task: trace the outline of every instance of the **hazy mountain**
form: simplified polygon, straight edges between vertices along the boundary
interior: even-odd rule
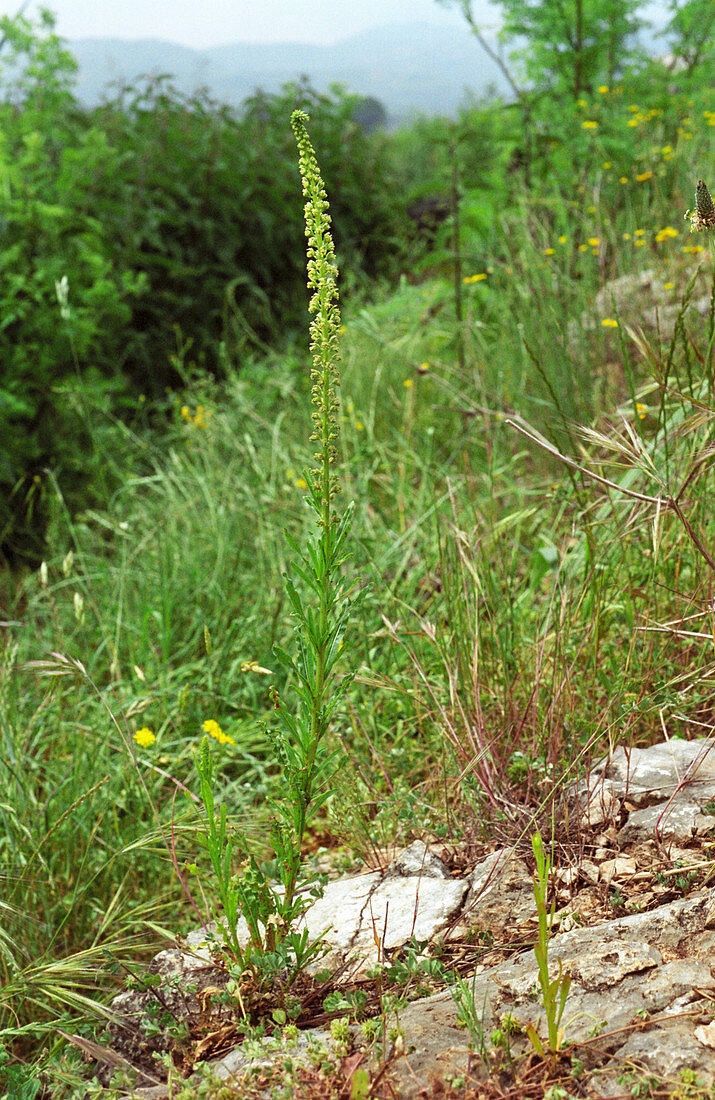
[[[491,84],[504,92],[503,77],[466,28],[456,30],[431,23],[393,25],[360,33],[331,46],[318,46],[296,43],[225,45],[199,50],[156,40],[81,39],[67,43],[79,62],[77,94],[82,103],[93,104],[112,94],[112,85],[134,81],[138,77],[150,74],[170,74],[177,89],[188,94],[203,86],[218,100],[237,106],[257,89],[274,92],[287,82],[307,74],[316,90],[324,90],[337,81],[350,91],[379,98],[393,119],[420,112],[428,115],[453,113],[468,93],[483,94]]]

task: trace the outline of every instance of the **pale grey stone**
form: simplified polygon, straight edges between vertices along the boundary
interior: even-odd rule
[[[598,1033],[600,1047],[612,1061],[588,1080],[587,1094],[606,1098],[624,1091],[617,1078],[631,1062],[639,1073],[656,1073],[676,1083],[681,1069],[696,1069],[706,1087],[715,1079],[715,1052],[695,1034],[709,1018],[715,979],[715,887],[708,887],[653,909],[583,928],[562,913],[548,945],[551,978],[560,964],[572,980],[563,1022],[566,1042],[582,1042]],[[412,939],[429,940],[450,930],[459,937],[474,926],[536,934],[532,871],[514,850],[507,847],[487,857],[468,875],[452,878],[442,861],[422,841],[413,843],[383,871],[330,882],[303,919],[313,936],[324,933],[332,966],[354,956],[363,968]],[[578,805],[602,809],[600,850],[588,849],[590,859],[561,871],[560,891],[578,890],[578,881],[592,883],[579,895],[597,901],[613,874],[623,886],[652,859],[699,859],[699,854],[681,846],[715,826],[715,817],[704,809],[715,797],[715,741],[703,739],[694,742],[672,741],[645,750],[616,751],[569,793]],[[431,1095],[433,1080],[480,1069],[468,1032],[459,1027],[452,993],[446,991],[407,1006],[399,1013],[407,1050],[390,1071],[390,1081],[403,1100]],[[468,979],[485,1039],[506,1013],[534,1026],[545,1040],[546,1032],[535,953],[529,949],[504,962],[481,968]],[[198,1006],[196,994],[184,991],[189,982],[200,992],[225,985],[227,971],[214,961],[210,934],[202,928],[155,958],[152,969],[162,976],[161,996],[177,1016]],[[162,1049],[160,1040],[143,1041],[142,1012],[152,993],[124,993],[114,1000],[114,1011],[126,1023],[114,1045],[140,1068],[152,1066],[151,1051]],[[221,1077],[232,1085],[249,1064],[247,1054],[240,1047],[212,1064]],[[160,1086],[136,1092],[146,1100],[162,1100],[169,1094]],[[635,895],[645,906],[658,898],[656,887]],[[528,1050],[525,1036],[514,1036],[514,1054]],[[286,1056],[267,1046],[260,1059]],[[626,817],[617,833],[615,812]],[[310,1041],[302,1035],[298,1050]]]
[[[433,853],[423,841],[417,840],[401,852],[389,865],[386,871],[386,876],[419,876],[423,878],[428,877],[443,879],[449,879],[450,877],[446,867],[442,860]]]

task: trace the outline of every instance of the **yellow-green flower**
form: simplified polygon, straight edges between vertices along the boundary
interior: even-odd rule
[[[602,85],[597,88],[599,95],[600,94],[604,95],[608,93],[609,89],[610,88],[606,85]]]
[[[155,735],[148,727],[144,727],[135,732],[134,737],[135,743],[142,748],[146,748],[153,744],[156,739]]]
[[[640,420],[644,419],[648,411],[646,406],[639,402],[636,402],[636,412]]]
[[[259,665],[254,659],[241,663],[241,672],[249,672],[266,675],[273,675],[273,671]]]
[[[602,327],[617,328],[618,326],[618,321],[613,318],[605,318],[601,321]]]
[[[463,278],[463,283],[469,285],[477,282],[482,281],[487,279],[487,273],[482,272],[469,276]]]
[[[646,171],[639,174],[637,174],[635,178],[637,182],[644,182],[652,178],[652,171]]]
[[[403,381],[403,386],[406,388],[411,388],[414,384],[412,378],[408,378]]]
[[[422,375],[426,374],[430,371],[430,366],[429,362],[425,361],[418,364],[417,369],[418,373]]]
[[[563,244],[567,243],[567,236],[565,235],[560,235],[558,238],[558,242],[559,244]]]
[[[218,741],[221,744],[226,744],[235,745],[233,738],[228,735],[224,734],[219,725],[215,720],[211,719],[206,721],[202,724],[202,728],[206,734]]]
[[[628,182],[628,178],[624,176],[623,176],[619,178],[619,183],[623,184],[627,184]]]
[[[554,255],[556,250],[552,247],[544,249],[543,255],[547,256]]]
[[[582,129],[593,131],[597,129],[599,124],[596,120],[584,120],[582,123]]]
[[[666,226],[657,233],[655,237],[656,242],[661,243],[670,238],[678,237],[678,231],[674,228],[670,226]]]

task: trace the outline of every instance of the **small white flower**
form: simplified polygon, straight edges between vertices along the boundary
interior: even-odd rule
[[[60,314],[63,320],[67,321],[71,318],[71,313],[68,302],[69,284],[67,276],[65,274],[61,279],[55,282],[55,288],[57,300],[60,307]]]
[[[75,592],[73,598],[75,619],[81,624],[84,620],[84,600],[82,596],[79,592]]]

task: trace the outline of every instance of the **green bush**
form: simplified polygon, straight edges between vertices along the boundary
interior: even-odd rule
[[[89,406],[106,403],[107,391],[121,388],[121,377],[113,361],[131,313],[127,301],[140,291],[142,280],[129,270],[120,271],[113,265],[105,227],[94,215],[91,202],[91,183],[113,158],[102,135],[79,119],[70,89],[75,64],[53,35],[51,18],[45,14],[38,29],[22,18],[0,20],[6,47],[2,54],[5,94],[0,106],[0,227],[0,433],[5,442],[0,460],[0,554],[12,563],[21,560],[37,561],[42,555],[47,513],[47,470],[55,471],[68,504],[78,501],[89,471],[95,464],[85,426]],[[80,383],[78,362],[85,366]]]
[[[37,24],[21,16],[3,19],[0,168],[0,431],[8,442],[0,459],[0,555],[10,563],[41,561],[55,483],[65,506],[75,513],[92,502],[92,489],[106,480],[107,458],[86,433],[88,417],[134,416],[137,397],[163,401],[168,388],[186,382],[189,364],[222,376],[229,360],[240,367],[248,348],[283,339],[301,323],[305,285],[303,224],[294,198],[299,182],[288,118],[295,106],[309,109],[325,156],[327,183],[335,199],[335,238],[349,283],[389,272],[396,252],[398,189],[389,185],[379,134],[369,138],[353,118],[360,101],[339,90],[320,96],[304,85],[287,87],[281,95],[255,95],[239,116],[202,95],[183,98],[163,79],[122,91],[114,101],[92,111],[80,110],[71,92],[76,64],[54,33],[52,16],[45,11]]]

